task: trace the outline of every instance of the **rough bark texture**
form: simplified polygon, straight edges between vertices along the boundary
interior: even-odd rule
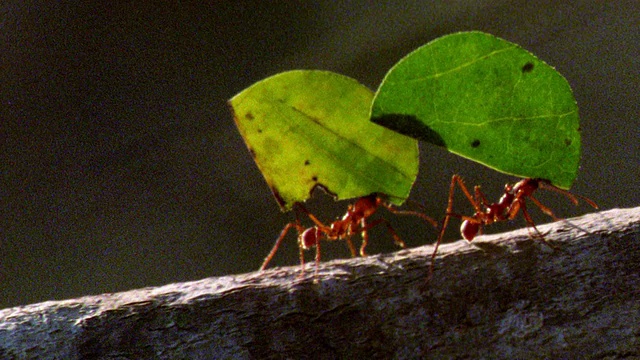
[[[426,284],[431,247],[427,246],[390,254],[321,264],[317,278],[310,270],[301,279],[298,267],[276,269],[264,272],[205,279],[198,281],[12,308],[0,311],[0,358],[83,359],[160,359],[205,358],[263,359],[306,358],[323,359],[346,358],[376,359],[439,358],[640,358],[640,208],[611,210],[538,227],[558,249],[554,250],[529,237],[527,229],[479,238],[470,245],[463,241],[443,246],[437,260],[433,279]]]

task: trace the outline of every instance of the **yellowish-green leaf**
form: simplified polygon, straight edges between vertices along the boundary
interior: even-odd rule
[[[229,101],[233,111],[236,124],[250,151],[283,211],[290,210],[294,203],[305,201],[316,187],[321,187],[337,199],[349,199],[376,193],[389,194],[389,201],[399,205],[407,198],[418,172],[418,148],[417,141],[370,122],[369,115],[373,95],[371,91],[351,78],[325,71],[297,70],[278,74],[263,80],[244,90]]]

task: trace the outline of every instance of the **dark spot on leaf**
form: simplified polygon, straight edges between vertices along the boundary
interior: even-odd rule
[[[258,133],[262,133],[264,131],[260,128],[258,128],[257,131]]]
[[[310,165],[310,161],[309,160],[305,160],[304,165],[306,166]]]
[[[248,120],[253,120],[254,118],[253,114],[251,112],[247,112],[249,113],[246,113],[245,118]]]
[[[256,156],[255,151],[254,152],[253,148],[249,147],[248,149],[250,153],[250,154],[255,160]]]
[[[405,135],[440,146],[446,147],[445,142],[439,134],[423,123],[415,116],[411,115],[395,114],[387,114],[382,116],[372,118],[371,120],[375,123]]]
[[[318,181],[318,177],[317,176],[313,176],[312,179],[315,183],[316,182]]]
[[[476,148],[479,146],[480,146],[480,140],[476,139],[472,141],[471,146],[471,147]]]
[[[534,68],[534,64],[530,62],[527,62],[522,68],[522,72],[525,73],[530,73]]]
[[[565,145],[570,146],[572,144],[572,140],[570,139],[565,139]]]

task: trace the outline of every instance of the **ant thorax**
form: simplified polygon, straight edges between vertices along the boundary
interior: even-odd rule
[[[509,207],[513,202],[515,195],[512,191],[507,191],[507,189],[505,189],[505,193],[501,196],[497,204],[496,205],[500,207],[505,208]],[[510,187],[508,190],[512,190]]]

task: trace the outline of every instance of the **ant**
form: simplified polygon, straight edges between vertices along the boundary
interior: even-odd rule
[[[551,184],[548,180],[531,178],[524,179],[514,184],[506,184],[502,195],[497,203],[489,203],[478,185],[474,187],[475,199],[471,194],[460,176],[456,174],[452,176],[447,208],[443,224],[431,258],[433,265],[437,251],[445,232],[446,228],[451,217],[456,217],[463,220],[460,230],[463,237],[470,242],[478,235],[482,233],[483,226],[490,225],[497,222],[513,220],[521,210],[528,227],[533,228],[535,232],[535,237],[540,239],[546,243],[544,237],[538,230],[526,207],[526,198],[530,199],[541,211],[557,221],[562,219],[555,216],[552,210],[543,204],[533,196],[534,192],[539,189],[545,189],[565,195],[575,206],[579,203],[578,198],[582,199],[594,208],[598,210],[598,205],[590,199],[559,188]],[[453,198],[456,183],[458,185],[474,208],[475,212],[473,216],[465,216],[452,212]]]
[[[437,229],[437,221],[419,211],[399,210],[384,200],[381,194],[374,193],[367,196],[358,198],[354,203],[349,205],[345,214],[342,218],[338,219],[327,225],[321,222],[299,202],[295,202],[296,214],[296,221],[288,223],[281,232],[272,249],[265,259],[260,269],[264,270],[276,252],[289,230],[295,228],[298,232],[298,242],[302,272],[304,274],[304,251],[316,246],[315,264],[317,273],[320,257],[320,242],[323,238],[330,241],[342,240],[346,242],[353,258],[357,256],[356,249],[350,237],[359,232],[363,239],[359,251],[360,256],[366,256],[365,249],[369,240],[368,230],[380,224],[384,224],[398,246],[404,248],[405,244],[387,220],[382,218],[370,222],[366,220],[382,207],[397,215],[410,215],[419,217],[430,223]],[[315,225],[305,229],[300,223],[299,215],[300,211],[304,213],[312,220]]]

